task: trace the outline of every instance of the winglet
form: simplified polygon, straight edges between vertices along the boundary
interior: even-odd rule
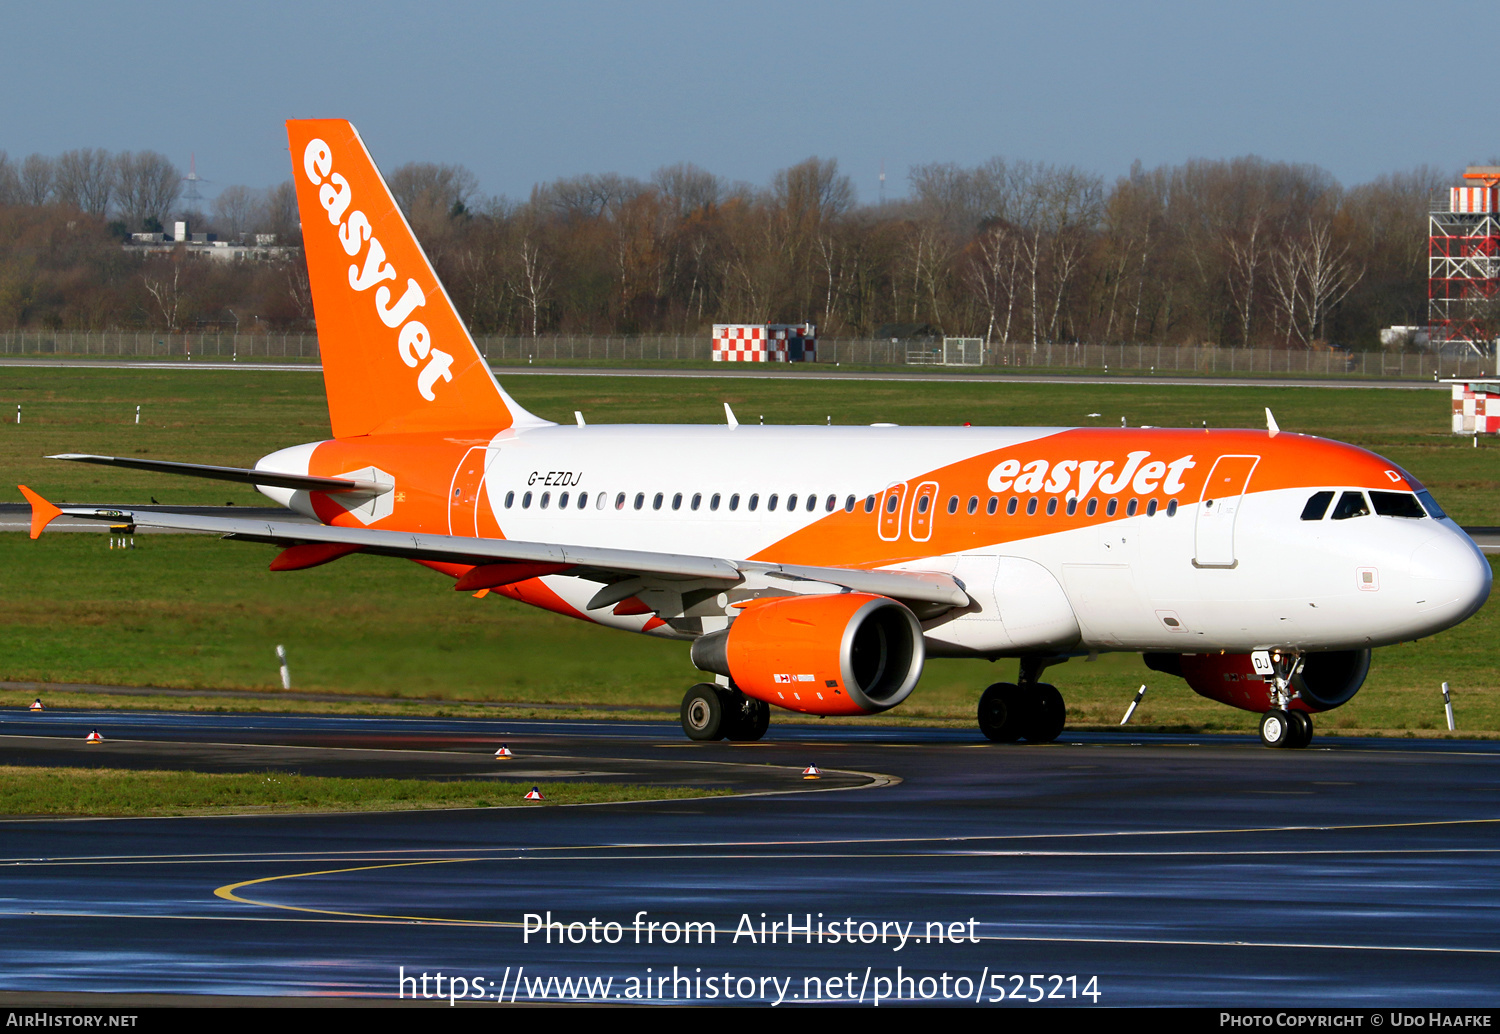
[[[63,514],[61,510],[24,485],[19,485],[18,488],[32,507],[32,516],[30,528],[30,538],[34,540],[38,538],[46,527],[54,520]]]
[[[1279,433],[1280,429],[1269,407],[1265,407],[1265,412],[1268,432],[1271,437],[1275,436]]]

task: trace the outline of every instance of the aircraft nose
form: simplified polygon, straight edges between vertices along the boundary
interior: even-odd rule
[[[1444,533],[1433,537],[1414,551],[1411,562],[1411,571],[1418,612],[1445,620],[1446,624],[1456,624],[1479,610],[1490,593],[1493,575],[1488,561],[1469,537],[1462,533],[1444,529]]]

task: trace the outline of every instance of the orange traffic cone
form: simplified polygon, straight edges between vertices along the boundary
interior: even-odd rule
[[[544,796],[539,790],[537,786],[533,786],[531,790],[524,797],[525,800],[545,800]]]
[[[43,705],[39,697],[32,702],[28,710],[35,712],[44,710]]]
[[[817,779],[821,778],[821,771],[814,765],[810,765],[804,769],[803,776],[804,779]]]
[[[513,758],[513,754],[510,750],[507,745],[502,744],[498,750],[494,753],[494,758],[498,760],[505,760]]]
[[[98,744],[103,742],[103,738],[96,729],[90,732],[86,737],[86,744]]]

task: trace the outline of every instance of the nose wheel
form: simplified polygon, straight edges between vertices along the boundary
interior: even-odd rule
[[[1260,724],[1260,739],[1266,747],[1298,749],[1308,747],[1313,737],[1313,725],[1311,717],[1306,712],[1274,708],[1263,715]]]

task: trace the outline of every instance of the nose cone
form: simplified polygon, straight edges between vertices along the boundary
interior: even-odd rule
[[[1446,528],[1414,551],[1411,562],[1411,576],[1417,610],[1435,630],[1449,627],[1464,620],[1479,610],[1489,595],[1493,577],[1489,563],[1471,539],[1460,530]]]

